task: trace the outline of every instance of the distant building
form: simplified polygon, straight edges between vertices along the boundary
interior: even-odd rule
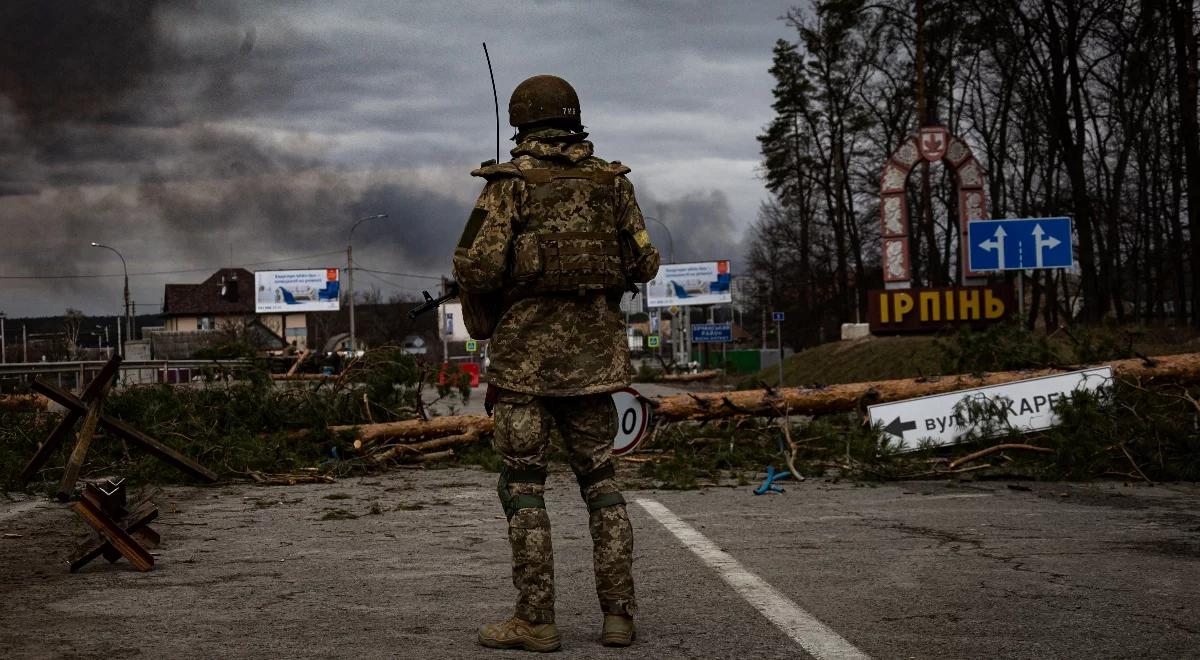
[[[254,334],[268,345],[274,345],[280,348],[291,346],[301,351],[309,346],[306,313],[255,314],[254,273],[240,268],[224,268],[216,272],[200,284],[169,284],[165,285],[163,313],[165,333],[190,333],[223,330],[239,332],[252,328]]]

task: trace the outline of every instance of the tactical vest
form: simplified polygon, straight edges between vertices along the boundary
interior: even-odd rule
[[[621,243],[616,227],[617,176],[629,170],[618,163],[598,167],[550,168],[521,169],[518,174],[525,182],[526,192],[519,210],[522,222],[514,239],[510,273],[514,293],[518,296],[574,292],[582,294],[591,291],[624,291],[626,284]]]
[[[474,293],[463,291],[459,294],[465,324],[471,338],[490,339],[505,310],[518,299],[544,294],[624,291],[627,285],[626,272],[627,262],[632,258],[631,237],[621,238],[616,229],[617,177],[631,170],[617,162],[565,169],[540,168],[520,169],[513,162],[498,163],[491,161],[472,171],[472,175],[492,180],[508,177],[520,178],[526,187],[519,206],[520,226],[515,236],[509,267],[509,281],[503,292]]]

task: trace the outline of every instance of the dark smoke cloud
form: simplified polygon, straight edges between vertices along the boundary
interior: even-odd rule
[[[233,0],[6,0],[0,4],[0,275],[103,274],[117,277],[33,281],[0,279],[0,310],[13,314],[61,312],[67,305],[91,312],[113,312],[120,302],[120,264],[112,253],[87,247],[92,239],[119,247],[134,273],[215,267],[344,249],[349,224],[362,214],[389,213],[389,220],[364,224],[355,234],[355,260],[378,269],[434,275],[448,273],[450,252],[481,183],[466,172],[493,153],[492,96],[479,42],[488,40],[503,105],[507,91],[528,75],[550,71],[576,84],[600,155],[630,162],[644,210],[672,227],[677,261],[735,257],[738,231],[730,206],[749,217],[757,207],[751,171],[758,156],[754,137],[769,110],[769,86],[755,106],[756,74],[764,79],[784,0],[775,8],[747,9],[737,2],[703,8],[682,0],[601,12],[582,0],[514,6],[454,0],[436,3],[398,3],[391,0],[248,2]],[[132,278],[133,298],[153,308],[167,282],[196,282],[212,271]],[[338,255],[266,267],[332,267],[343,262]],[[391,279],[415,289],[421,280]],[[661,229],[651,224],[650,233],[662,244]]]
[[[724,260],[733,260],[735,271],[741,260],[742,253],[738,230],[726,195],[721,190],[697,191],[672,199],[661,200],[650,197],[639,201],[644,215],[655,217],[669,228],[671,242],[658,224],[648,221],[648,229],[664,259],[668,258],[670,248],[673,244],[675,261],[679,263]]]
[[[385,182],[358,181],[300,133],[278,140],[237,122],[288,109],[297,75],[291,68],[323,51],[285,24],[272,23],[273,42],[263,44],[255,25],[245,22],[230,3],[132,1],[99,3],[19,1],[0,9],[0,199],[22,196],[26,202],[3,207],[8,244],[0,250],[0,275],[113,273],[113,254],[86,247],[90,239],[117,245],[132,262],[131,271],[156,271],[200,264],[226,265],[232,251],[238,261],[342,250],[348,223],[358,214],[386,213],[404,221],[403,228],[384,231],[368,226],[359,231],[360,253],[394,270],[444,269],[453,244],[445,230],[462,222],[471,202],[406,183],[401,171]],[[41,296],[90,310],[99,307],[82,292],[113,287],[112,278],[84,280],[60,279],[0,282],[6,294],[37,290]],[[160,302],[162,278],[155,278],[133,293],[138,300]],[[278,267],[338,265],[337,256]],[[207,275],[203,272],[164,278],[168,281],[195,281]]]
[[[375,253],[391,253],[400,255],[404,262],[422,270],[441,271],[445,270],[470,207],[470,203],[406,184],[388,183],[369,186],[353,206],[353,216],[360,217],[377,213],[389,213],[387,223],[365,225],[360,229],[363,242],[372,245]]]
[[[12,102],[17,112],[33,127],[38,128],[65,121],[91,119],[109,110],[128,92],[149,77],[158,58],[155,16],[162,3],[150,0],[108,0],[104,2],[79,2],[71,0],[8,0],[0,9],[0,92]]]

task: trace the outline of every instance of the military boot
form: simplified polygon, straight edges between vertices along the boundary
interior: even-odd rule
[[[604,614],[601,642],[604,646],[625,647],[630,646],[636,638],[636,630],[632,617],[609,614]]]
[[[514,616],[503,623],[485,625],[480,628],[479,641],[483,646],[491,648],[508,649],[521,648],[528,651],[547,652],[559,650],[562,642],[554,623],[536,624]]]

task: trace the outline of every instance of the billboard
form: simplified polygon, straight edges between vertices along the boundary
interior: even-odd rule
[[[285,313],[317,311],[335,311],[339,309],[340,293],[339,268],[330,268],[326,269],[262,271],[255,272],[255,313]]]
[[[646,303],[648,307],[663,307],[692,305],[730,304],[732,301],[730,268],[728,259],[723,261],[661,265],[655,278],[646,285]]]

